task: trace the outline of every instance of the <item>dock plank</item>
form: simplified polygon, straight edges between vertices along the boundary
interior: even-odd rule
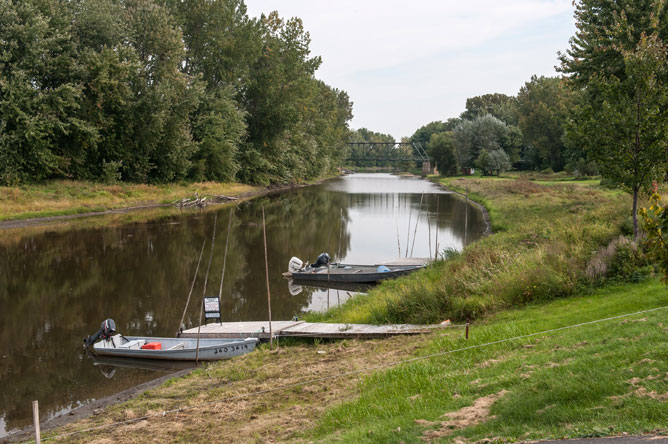
[[[329,323],[310,323],[302,321],[272,321],[273,333],[275,337],[300,337],[323,338],[381,338],[395,335],[418,334],[427,332],[432,326],[428,326],[404,324],[382,325]],[[225,338],[256,337],[262,339],[269,339],[268,321],[254,321],[252,322],[237,322],[215,323],[202,326],[200,336],[204,338]],[[183,331],[181,337],[190,338],[197,337],[197,327]]]
[[[269,325],[268,321],[249,321],[245,322],[234,322],[212,323],[201,326],[200,337],[205,338],[239,338],[254,337],[262,339],[269,339]],[[295,326],[305,322],[303,321],[272,321],[272,330],[275,337],[284,329]],[[197,338],[198,327],[194,327],[183,331],[180,337],[189,338]]]

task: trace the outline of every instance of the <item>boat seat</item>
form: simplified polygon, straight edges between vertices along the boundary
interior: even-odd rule
[[[166,349],[167,350],[173,350],[184,349],[185,347],[185,342],[181,342],[171,347]]]
[[[141,339],[135,339],[137,340],[132,340],[124,344],[122,344],[117,348],[129,348],[127,349],[136,348],[140,348],[145,342],[145,340]]]

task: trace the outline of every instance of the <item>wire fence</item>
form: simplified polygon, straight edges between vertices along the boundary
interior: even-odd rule
[[[427,360],[451,354],[519,340],[552,333],[639,315],[668,309],[668,305],[656,308],[649,309],[575,324],[512,337],[484,343],[463,347],[411,358],[390,362],[325,376],[282,385],[267,389],[222,398],[194,405],[180,407],[122,421],[105,424],[41,439],[42,442],[47,441],[57,440],[81,434],[155,418],[160,418],[165,416],[220,403],[225,403],[267,394],[354,375],[390,368],[405,364]],[[35,440],[22,442],[26,444],[35,443]],[[453,327],[461,327],[467,324],[453,325]]]

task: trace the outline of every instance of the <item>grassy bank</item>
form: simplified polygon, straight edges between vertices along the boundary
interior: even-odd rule
[[[180,184],[156,185],[128,184],[105,185],[99,183],[80,181],[54,181],[43,184],[36,184],[13,187],[0,187],[0,221],[5,220],[34,218],[87,213],[127,207],[170,203],[185,197],[191,197],[197,192],[201,196],[221,195],[236,196],[260,191],[264,188],[241,184],[208,182]]]
[[[668,372],[666,336],[668,309],[552,332],[548,330],[668,305],[668,291],[654,279],[637,284],[622,284],[597,290],[588,296],[567,298],[536,306],[502,311],[472,326],[468,342],[460,328],[443,329],[424,336],[368,341],[300,342],[273,352],[265,348],[240,358],[208,365],[186,376],[172,380],[127,403],[110,407],[101,414],[47,434],[56,442],[134,443],[155,442],[296,442],[398,443],[403,442],[474,442],[485,438],[507,441],[606,435],[626,433],[667,433],[666,385]],[[544,331],[535,336],[484,346],[488,343]],[[446,353],[477,345],[481,347]],[[393,364],[415,358],[411,363]]]
[[[448,319],[456,320],[475,319],[501,309],[529,303],[567,297],[611,278],[638,280],[651,273],[651,267],[642,268],[642,258],[630,244],[619,236],[629,233],[631,200],[627,194],[603,188],[593,181],[531,181],[521,178],[443,178],[440,183],[451,189],[469,193],[469,197],[483,204],[489,212],[494,234],[471,245],[461,254],[448,252],[449,260],[439,262],[428,269],[401,280],[387,282],[371,291],[368,296],[359,298],[323,315],[314,315],[311,319],[381,323],[395,322],[432,323]]]
[[[553,439],[559,438],[668,432],[667,384],[668,380],[666,309],[579,327],[551,332],[546,331],[668,304],[668,293],[664,286],[653,281],[634,285],[623,285],[602,289],[587,297],[565,299],[540,306],[502,312],[482,324],[472,327],[470,341],[463,340],[461,332],[440,335],[418,352],[418,356],[438,355],[372,375],[360,385],[357,399],[332,408],[306,437],[316,442],[476,442],[484,439],[506,441]],[[530,334],[538,332],[547,332],[522,339],[469,349],[448,355],[444,352]]]

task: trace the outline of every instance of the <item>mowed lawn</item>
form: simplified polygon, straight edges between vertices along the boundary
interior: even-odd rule
[[[405,442],[474,442],[486,439],[506,441],[648,433],[668,433],[668,308],[618,319],[550,332],[548,330],[668,305],[668,289],[657,281],[651,280],[638,284],[624,284],[601,289],[588,296],[567,298],[542,305],[501,312],[480,324],[473,324],[468,342],[460,329],[438,335],[429,345],[418,352],[418,356],[434,356],[374,374],[360,384],[358,398],[342,404],[330,410],[315,428],[304,435],[305,441],[324,442],[396,443]],[[489,345],[484,344],[545,331],[535,336]]]

